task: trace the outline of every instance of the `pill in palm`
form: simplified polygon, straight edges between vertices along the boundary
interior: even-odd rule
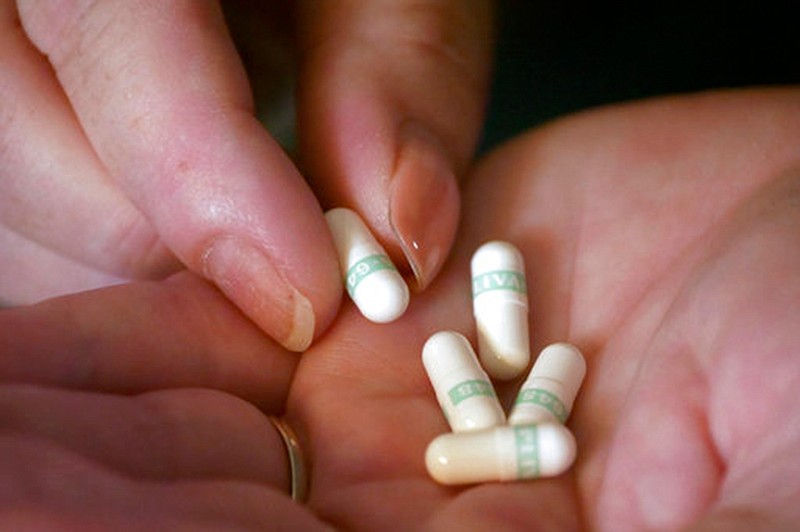
[[[368,319],[377,323],[388,323],[400,317],[406,310],[409,300],[409,291],[405,282],[382,247],[373,236],[363,221],[354,211],[343,208],[336,208],[328,211],[325,215],[339,258],[341,270],[345,278],[347,292],[361,313]]]
[[[509,423],[513,425],[537,423],[548,421],[564,423],[570,413],[576,396],[586,374],[586,365],[584,357],[576,347],[568,343],[561,342],[547,346],[538,356],[528,376],[521,387],[509,417]]]
[[[576,455],[576,443],[574,437],[565,426],[555,423],[545,423],[536,425],[502,426],[474,432],[444,434],[434,439],[428,446],[425,457],[426,467],[431,477],[439,483],[450,485],[495,481],[508,481],[556,476],[566,471],[574,462]]]
[[[422,356],[423,364],[434,389],[438,401],[452,430],[456,432],[476,430],[503,424],[505,420],[505,414],[497,398],[493,387],[488,377],[481,367],[469,341],[462,335],[453,331],[440,331],[431,336],[423,347]]]
[[[530,361],[528,322],[528,302],[523,255],[511,244],[500,240],[486,243],[476,250],[471,261],[473,311],[477,327],[479,357],[488,374],[499,379],[511,379],[523,372]]]

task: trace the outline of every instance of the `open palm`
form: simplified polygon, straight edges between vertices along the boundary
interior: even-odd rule
[[[183,468],[152,466],[147,474],[134,474],[143,466],[112,446],[88,445],[110,431],[83,434],[83,455],[137,480],[160,478],[159,494],[171,486],[170,497],[149,498],[136,508],[163,508],[150,521],[174,523],[186,513],[195,519],[276,526],[276,520],[302,528],[325,523],[344,529],[604,529],[677,528],[692,524],[703,530],[785,528],[800,522],[800,435],[798,387],[800,383],[800,176],[797,140],[800,136],[800,92],[787,90],[707,94],[659,100],[596,111],[566,119],[522,137],[488,157],[465,185],[462,224],[454,252],[435,285],[414,297],[406,315],[390,325],[369,324],[348,302],[331,329],[302,355],[289,385],[297,359],[256,336],[253,327],[197,279],[168,280],[169,297],[128,297],[128,307],[158,300],[159,317],[146,324],[149,308],[126,315],[132,325],[115,339],[163,328],[143,345],[153,352],[142,361],[130,346],[108,360],[129,360],[110,369],[85,373],[92,383],[66,382],[68,386],[131,394],[150,389],[148,413],[156,402],[181,415],[182,424],[167,423],[162,435],[184,434],[171,440]],[[578,440],[578,460],[570,472],[555,479],[449,488],[436,485],[426,474],[422,458],[428,441],[448,429],[419,361],[423,342],[436,330],[456,329],[474,340],[468,262],[473,249],[488,239],[510,240],[521,249],[527,261],[533,351],[553,341],[569,341],[580,347],[588,361],[587,378],[568,424]],[[286,416],[299,432],[311,467],[311,490],[307,508],[291,505],[279,489],[286,482],[282,448],[248,404],[225,394],[185,390],[186,386],[217,388],[252,401],[268,412],[280,411],[287,388]],[[75,478],[91,493],[118,501],[101,509],[107,514],[126,506],[109,495],[112,483],[123,501],[145,501],[141,482],[90,483],[94,470],[83,468]],[[66,371],[22,370],[7,357],[0,369],[3,380],[64,384]],[[1,407],[15,394],[20,409],[35,403],[17,388],[0,396],[0,422],[34,430]],[[0,437],[0,443],[23,457],[0,463],[5,478],[18,474],[26,453]],[[1,352],[33,352],[0,334]],[[518,383],[498,383],[498,391],[508,406]],[[100,412],[93,420],[106,428],[124,422],[124,417],[103,420]],[[112,345],[84,343],[71,348],[99,351]],[[108,289],[159,291],[158,284]],[[192,423],[204,437],[186,440]],[[0,495],[19,488],[0,482]],[[17,322],[32,328],[37,322],[23,316]],[[76,295],[85,303],[105,295]],[[182,513],[165,518],[170,503]],[[132,519],[130,511],[118,512],[119,519]],[[63,400],[50,411],[69,408]],[[157,358],[160,349],[174,358]]]
[[[563,121],[515,141],[483,163],[465,189],[465,216],[455,253],[436,287],[415,299],[407,315],[391,326],[373,326],[348,307],[333,328],[302,360],[290,394],[289,413],[304,433],[313,461],[311,508],[325,519],[345,528],[414,528],[426,524],[442,530],[497,527],[530,529],[587,525],[610,530],[678,527],[700,521],[709,527],[796,524],[800,491],[800,401],[796,392],[800,379],[800,173],[790,165],[799,161],[800,94],[787,92],[702,95],[672,99],[595,112]],[[487,484],[458,489],[438,487],[426,476],[422,459],[427,442],[448,429],[420,363],[421,346],[431,333],[449,327],[474,338],[468,266],[470,253],[489,238],[514,242],[526,256],[534,347],[565,339],[579,345],[588,359],[588,376],[569,423],[578,439],[579,457],[572,471],[561,478],[506,484]],[[516,391],[513,383],[498,387],[507,400]]]

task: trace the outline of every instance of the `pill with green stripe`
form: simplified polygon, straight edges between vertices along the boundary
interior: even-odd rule
[[[501,241],[490,241],[479,247],[472,256],[471,265],[473,304],[473,314],[477,325],[478,351],[481,362],[489,375],[498,379],[511,379],[521,374],[528,366],[530,359],[528,313],[528,299],[524,261],[521,253],[512,243]]]
[[[422,352],[422,361],[439,403],[451,428],[455,432],[477,430],[499,425],[505,423],[505,414],[488,377],[481,367],[469,341],[462,335],[454,331],[445,330],[433,334],[424,344]]]
[[[558,476],[568,470],[574,462],[577,450],[575,438],[567,428],[556,422],[530,425],[512,426],[506,425],[473,432],[444,434],[434,439],[427,448],[425,458],[427,471],[434,480],[444,485],[457,485],[496,481],[511,481]]]
[[[509,423],[513,425],[537,423],[546,421],[564,423],[570,413],[576,396],[586,374],[586,362],[580,350],[574,345],[564,342],[560,342],[549,345],[543,349],[537,358],[528,376],[520,388],[516,400],[509,416]]]
[[[347,208],[336,208],[328,211],[325,215],[339,258],[340,266],[348,294],[362,314],[368,319],[377,323],[388,323],[400,317],[405,311],[409,302],[409,291],[405,282],[382,247],[374,237],[358,214]]]

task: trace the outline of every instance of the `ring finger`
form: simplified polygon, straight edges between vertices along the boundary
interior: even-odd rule
[[[157,391],[130,396],[23,385],[2,385],[0,389],[0,430],[4,433],[45,440],[130,477],[166,481],[198,479],[228,479],[269,485],[286,492],[289,486],[288,464],[282,438],[266,416],[250,403],[226,393],[204,389],[180,389]]]

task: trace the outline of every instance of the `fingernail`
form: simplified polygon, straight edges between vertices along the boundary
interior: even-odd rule
[[[236,237],[223,237],[214,241],[203,256],[204,273],[265,332],[289,350],[298,352],[307,349],[313,338],[315,319],[311,303],[278,272],[266,255],[254,246]]]
[[[390,187],[389,217],[392,228],[402,245],[403,252],[416,280],[415,289],[421,290],[427,287],[440,270],[452,245],[458,223],[459,209],[459,193],[455,176],[439,142],[434,136],[416,126],[406,126],[401,137],[403,143]]]

